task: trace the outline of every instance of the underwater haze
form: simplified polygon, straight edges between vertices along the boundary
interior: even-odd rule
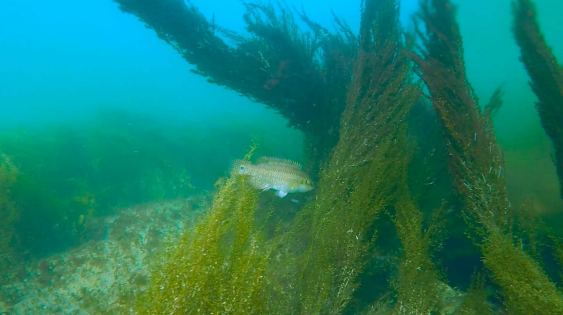
[[[563,314],[563,231],[563,73],[562,0],[297,0],[277,1],[175,0],[27,1],[5,0],[0,3],[0,301],[1,314]]]
[[[299,141],[299,135],[284,128],[284,122],[262,106],[216,86],[206,83],[204,79],[188,72],[191,67],[173,49],[136,21],[134,17],[122,14],[111,1],[90,1],[83,3],[59,1],[55,4],[42,2],[24,2],[8,0],[3,2],[0,20],[5,31],[0,34],[3,48],[0,68],[2,116],[2,126],[26,125],[30,126],[53,122],[75,123],[90,116],[100,107],[109,107],[144,113],[183,124],[199,127],[214,124],[219,126],[230,120],[247,122],[263,135],[274,133],[273,137],[291,138],[290,142]],[[550,144],[540,125],[534,105],[536,99],[528,84],[528,78],[518,58],[518,48],[510,32],[511,17],[508,0],[479,1],[454,1],[459,7],[459,21],[465,45],[465,56],[469,76],[480,98],[488,99],[499,84],[505,84],[505,101],[508,105],[502,110],[495,122],[498,137],[506,152],[507,163],[513,167],[508,176],[515,178],[509,190],[518,197],[532,192],[541,196],[547,210],[563,206],[557,196],[557,184],[550,161]],[[312,19],[324,25],[330,25],[331,9],[348,22],[355,31],[359,26],[359,1],[303,2],[288,2],[305,10]],[[560,35],[563,31],[558,14],[563,4],[556,0],[542,0],[537,2],[543,32],[556,57],[563,55],[563,45]],[[218,23],[231,30],[244,33],[244,6],[238,2],[203,1],[196,4],[207,17],[214,14]],[[412,27],[411,17],[417,6],[417,1],[401,1],[401,22],[407,30]]]

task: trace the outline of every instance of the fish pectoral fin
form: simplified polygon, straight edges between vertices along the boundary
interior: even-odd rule
[[[268,191],[271,187],[270,186],[266,186],[262,188],[263,193],[264,191]]]
[[[275,195],[281,198],[284,198],[288,193],[284,191],[278,190],[280,191],[276,191]]]

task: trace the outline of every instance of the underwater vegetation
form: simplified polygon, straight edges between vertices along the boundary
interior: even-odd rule
[[[490,111],[483,114],[478,104],[478,100],[465,74],[462,41],[455,18],[455,8],[449,1],[441,0],[423,1],[418,19],[425,23],[426,33],[418,32],[423,41],[423,47],[419,50],[421,55],[413,55],[413,59],[417,65],[417,71],[426,84],[430,92],[429,96],[440,120],[446,143],[450,170],[454,186],[462,204],[462,211],[469,225],[478,234],[476,243],[481,249],[484,265],[491,271],[493,280],[499,285],[509,312],[516,314],[542,314],[563,313],[563,296],[556,286],[543,272],[540,264],[514,242],[511,231],[513,218],[507,197],[504,179],[504,159],[495,139],[490,115]]]
[[[121,210],[119,214],[96,218],[95,225],[104,226],[108,231],[108,235],[101,240],[92,240],[68,250],[43,257],[38,260],[25,262],[25,273],[21,275],[20,281],[13,281],[0,285],[0,313],[5,314],[118,314],[129,311],[133,306],[137,292],[142,291],[147,287],[150,274],[146,262],[151,261],[166,249],[167,245],[178,240],[184,227],[182,224],[169,224],[173,220],[191,222],[198,214],[198,206],[202,206],[206,203],[197,197],[193,198],[152,202],[131,206]],[[206,199],[207,195],[199,195]]]
[[[377,232],[373,227],[377,217],[384,212],[385,207],[396,202],[394,195],[404,179],[402,176],[408,161],[403,153],[407,148],[406,134],[408,114],[419,95],[417,87],[411,83],[412,74],[404,45],[401,40],[395,1],[367,1],[362,9],[362,23],[359,36],[360,48],[354,70],[354,79],[350,85],[345,108],[341,120],[339,141],[332,151],[328,161],[321,171],[315,200],[302,211],[296,221],[293,233],[299,236],[290,243],[304,246],[302,252],[296,252],[298,266],[297,277],[293,280],[301,293],[298,297],[298,306],[294,313],[305,314],[340,314],[350,303],[360,283],[359,278],[370,259]]]
[[[212,188],[217,179],[225,173],[225,165],[245,152],[256,131],[236,121],[219,127],[207,127],[204,132],[194,127],[162,121],[144,114],[110,109],[100,109],[93,117],[80,124],[72,122],[46,125],[39,127],[19,127],[0,131],[0,284],[19,279],[26,273],[21,263],[46,257],[92,241],[98,241],[107,235],[107,228],[98,224],[102,218],[116,214],[124,208],[144,203],[186,198]],[[259,149],[260,154],[279,154],[284,152],[266,144]],[[265,139],[257,139],[258,143],[263,143]]]
[[[422,232],[422,215],[412,202],[406,189],[406,173],[409,157],[403,153],[408,149],[407,130],[409,113],[420,95],[419,88],[412,80],[411,62],[401,36],[395,1],[367,1],[363,10],[359,42],[360,48],[354,70],[354,79],[349,87],[346,105],[341,118],[339,139],[326,164],[322,166],[315,200],[306,206],[289,229],[266,241],[253,221],[257,203],[257,194],[243,185],[244,177],[235,172],[219,190],[208,213],[172,247],[162,266],[154,271],[149,291],[141,297],[137,306],[138,313],[167,313],[180,314],[201,313],[264,314],[341,314],[350,303],[360,283],[360,276],[371,258],[377,232],[373,227],[377,216],[384,213],[387,207],[397,205],[393,216],[407,255],[401,267],[405,274],[396,285],[400,301],[397,310],[407,306],[431,309],[435,306],[437,281],[428,253],[428,240]],[[420,285],[416,291],[409,284],[414,282]],[[400,198],[390,197],[401,191]]]
[[[307,197],[296,214],[279,214],[288,198],[270,198],[255,188],[272,188],[269,176],[247,170],[265,163],[255,144],[234,170],[216,183],[212,204],[170,242],[167,252],[148,255],[151,277],[132,278],[119,306],[124,314],[456,314],[563,314],[563,241],[552,236],[531,213],[532,202],[514,206],[507,197],[503,151],[496,139],[492,118],[503,104],[503,87],[497,88],[488,104],[482,105],[467,78],[461,33],[456,19],[457,9],[449,0],[422,0],[415,16],[416,33],[405,34],[399,23],[399,2],[395,0],[367,0],[362,2],[360,32],[356,34],[336,15],[334,33],[307,18],[306,13],[273,3],[245,3],[248,35],[235,34],[203,16],[193,4],[180,0],[114,0],[122,11],[133,14],[175,48],[190,63],[196,66],[196,73],[278,111],[307,137],[307,161],[304,173],[296,163],[266,158],[268,167],[283,165],[293,176],[299,168],[298,183]],[[0,251],[0,268],[20,259],[16,250],[25,249],[37,256],[47,241],[64,246],[103,237],[88,227],[93,217],[112,214],[115,207],[190,196],[192,174],[215,178],[225,173],[226,162],[218,156],[231,157],[246,148],[247,138],[218,152],[205,149],[209,138],[198,139],[189,128],[169,128],[163,131],[156,122],[111,112],[84,129],[64,127],[35,134],[25,132],[3,133],[0,138]],[[560,120],[550,120],[561,112],[561,69],[540,36],[532,1],[514,0],[514,32],[539,102],[538,107],[544,128],[552,140],[560,173]],[[481,262],[472,264],[473,278],[457,279],[461,287],[454,289],[451,275],[462,271],[443,267],[443,244],[453,236],[466,238],[467,243],[457,243],[459,250],[476,255]],[[147,230],[147,242],[161,243],[162,233]],[[116,233],[125,233],[130,216],[114,225]],[[310,29],[307,33],[297,27],[296,16]],[[215,165],[202,171],[200,161]],[[435,180],[448,184],[434,187]],[[96,303],[86,294],[88,304]]]
[[[9,157],[5,155],[0,155],[0,244],[0,284],[7,276],[12,266],[18,262],[21,257],[16,249],[19,243],[19,239],[15,227],[20,217],[19,211],[11,199],[11,192],[18,179],[19,171],[14,165]]]
[[[267,3],[245,3],[247,11],[244,17],[249,35],[236,34],[216,24],[214,17],[210,20],[203,16],[193,4],[180,0],[114,0],[123,12],[134,14],[149,28],[154,30],[159,37],[174,47],[188,62],[197,68],[192,72],[208,78],[209,82],[225,87],[272,108],[285,117],[290,125],[304,132],[309,144],[309,166],[317,175],[319,162],[325,160],[338,139],[338,127],[346,96],[346,86],[351,80],[353,61],[357,52],[357,37],[343,20],[334,15],[338,32],[332,33],[320,25],[308,19],[303,11],[297,16],[308,25],[312,32],[301,31],[291,10],[287,5]]]
[[[336,16],[336,35],[309,19],[304,12],[295,11],[312,32],[300,32],[289,9],[284,5],[244,3],[248,11],[244,18],[250,35],[236,35],[202,16],[194,5],[178,1],[116,0],[123,12],[132,13],[180,52],[187,61],[197,66],[196,73],[209,77],[210,82],[224,86],[275,109],[310,137],[309,163],[316,164],[314,199],[309,201],[287,227],[278,229],[276,235],[265,238],[255,216],[266,209],[257,208],[257,194],[244,185],[245,177],[235,173],[220,188],[207,215],[171,249],[162,267],[154,269],[149,292],[141,297],[137,306],[141,313],[306,314],[488,314],[507,312],[511,314],[563,314],[563,295],[556,283],[562,279],[546,274],[545,257],[521,243],[523,230],[541,228],[525,221],[507,199],[503,151],[495,137],[492,119],[502,105],[503,88],[497,88],[488,104],[482,106],[466,75],[462,39],[456,19],[457,7],[447,0],[423,0],[414,19],[417,31],[405,40],[398,19],[398,2],[391,0],[366,0],[362,5],[360,32],[357,36]],[[538,109],[553,112],[544,127],[553,140],[558,164],[558,138],[559,89],[560,69],[549,52],[537,38],[532,5],[530,1],[515,1],[515,33],[528,67],[539,102]],[[442,143],[444,153],[435,157],[447,166],[447,175],[432,174],[451,181],[450,193],[442,195],[447,205],[432,209],[420,202],[422,187],[412,184],[413,157],[425,154],[414,148],[421,139],[412,133],[423,129],[412,122],[412,112],[425,113],[423,97],[430,102],[435,116],[427,115],[428,134],[440,129],[441,137],[432,138]],[[456,217],[462,218],[462,233],[467,235],[482,261],[464,293],[447,286],[447,271],[442,271],[433,253],[448,235],[441,226]],[[379,235],[385,235],[388,253],[397,263],[377,278],[377,262],[384,247]],[[551,259],[562,261],[560,241],[549,243]],[[445,217],[443,207],[451,207],[455,212]],[[494,296],[484,292],[485,285],[495,290]],[[217,66],[217,55],[227,64]],[[536,68],[535,63],[550,65]]]
[[[267,306],[268,298],[265,289],[268,280],[265,276],[265,270],[270,254],[270,247],[266,246],[259,226],[254,225],[254,212],[257,206],[258,194],[253,188],[244,184],[245,176],[236,175],[223,182],[214,198],[212,206],[194,226],[188,229],[166,254],[163,261],[153,272],[149,288],[135,304],[135,314],[269,314]],[[248,161],[253,150],[243,159]]]
[[[377,217],[394,208],[393,220],[405,255],[400,266],[406,277],[400,276],[396,284],[398,310],[402,307],[416,307],[438,297],[434,293],[435,280],[428,259],[425,241],[421,233],[422,223],[415,218],[422,215],[411,200],[406,185],[406,173],[409,160],[409,142],[407,138],[408,115],[420,95],[418,86],[413,84],[411,64],[401,34],[395,1],[366,1],[362,11],[362,22],[360,28],[360,47],[354,70],[354,79],[349,86],[346,105],[341,119],[340,140],[332,151],[327,165],[322,169],[315,201],[305,209],[297,220],[296,229],[311,228],[308,246],[301,255],[303,262],[300,272],[302,277],[298,282],[305,293],[297,314],[340,314],[352,304],[355,293],[365,281],[361,277],[373,255],[374,246],[380,232],[374,228]],[[410,280],[422,285],[416,288],[406,285]],[[420,267],[420,272],[410,273]]]
[[[531,79],[530,85],[538,99],[536,106],[545,132],[551,138],[554,149],[554,162],[556,166],[561,188],[561,194],[563,198],[563,68],[557,61],[541,32],[537,19],[537,11],[533,2],[528,0],[520,0],[512,2],[514,21],[512,29],[517,43],[520,47],[521,59]]]
[[[116,214],[122,208],[147,202],[154,202],[188,197],[212,187],[217,178],[225,173],[225,165],[238,154],[244,154],[253,131],[235,123],[218,128],[207,128],[205,134],[191,127],[171,125],[143,115],[115,110],[102,110],[83,124],[64,123],[33,128],[23,128],[5,129],[0,132],[0,249],[0,283],[21,278],[25,271],[7,267],[22,267],[18,262],[30,261],[70,249],[92,240],[96,241],[106,236],[105,228],[96,223],[101,218]],[[261,149],[261,153],[278,152],[265,144]],[[213,145],[215,139],[224,139],[224,143]],[[206,167],[201,167],[203,160]]]
[[[24,129],[5,130],[0,135],[0,147],[7,158],[2,161],[3,185],[9,185],[4,191],[10,195],[3,196],[2,210],[7,220],[16,221],[13,225],[19,243],[11,248],[30,257],[37,257],[93,239],[102,238],[103,232],[91,228],[90,223],[95,217],[113,214],[116,207],[189,195],[193,190],[184,162],[179,155],[172,161],[171,138],[157,130],[143,126],[157,126],[153,123],[144,125],[141,118],[129,117],[121,112],[102,113],[84,127],[70,125],[50,126],[40,130]],[[17,220],[10,215],[17,208]]]
[[[438,307],[438,280],[428,254],[430,232],[422,233],[422,214],[410,199],[406,186],[406,173],[409,157],[403,153],[408,149],[407,130],[409,113],[420,95],[419,88],[412,80],[411,62],[401,36],[395,1],[367,1],[363,9],[359,51],[345,107],[340,124],[340,139],[332,151],[327,164],[322,167],[315,200],[305,207],[288,231],[268,241],[246,236],[237,244],[238,236],[255,230],[252,220],[256,205],[256,196],[245,190],[239,175],[234,174],[219,191],[207,216],[183,237],[183,241],[174,245],[163,267],[154,271],[151,289],[140,300],[139,312],[188,314],[192,312],[246,314],[339,314],[347,308],[360,284],[360,276],[373,256],[372,252],[377,233],[373,223],[390,205],[397,209],[394,218],[405,254],[396,286],[398,301],[396,313],[409,309],[433,309]],[[236,299],[231,296],[239,291],[250,293]],[[268,276],[266,283],[255,281],[260,276]],[[244,260],[246,265],[236,268],[238,260]],[[245,247],[249,248],[245,256],[239,256]],[[246,303],[256,298],[250,309]],[[241,281],[238,286],[233,286],[232,280]]]

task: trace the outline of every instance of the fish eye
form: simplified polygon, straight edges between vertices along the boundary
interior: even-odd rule
[[[240,171],[244,171],[245,169],[245,167],[241,165],[239,168]]]

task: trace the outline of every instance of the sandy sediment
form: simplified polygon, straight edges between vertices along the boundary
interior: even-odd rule
[[[0,287],[0,313],[5,314],[67,314],[71,315],[114,314],[123,314],[132,309],[136,294],[144,289],[150,280],[149,266],[155,255],[162,253],[169,244],[179,237],[186,225],[193,223],[199,212],[205,209],[206,199],[205,195],[186,199],[145,204],[118,210],[116,215],[99,219],[94,223],[105,235],[100,241],[90,241],[68,251],[25,263],[23,275],[13,282]]]

